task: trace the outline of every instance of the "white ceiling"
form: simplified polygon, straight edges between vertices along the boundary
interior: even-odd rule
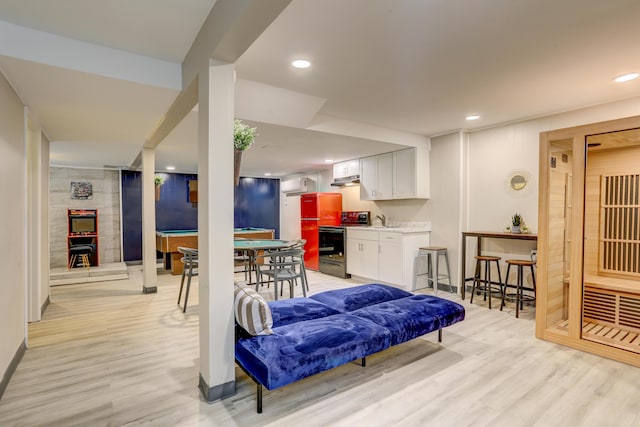
[[[236,114],[258,128],[258,141],[243,157],[243,175],[257,175],[270,172],[277,176],[325,168],[324,158],[342,160],[393,150],[389,142],[401,143],[416,135],[435,135],[464,128],[471,130],[633,97],[640,97],[640,79],[623,84],[612,83],[612,77],[639,69],[640,3],[636,0],[422,0],[294,0],[236,63],[237,77]],[[51,163],[57,165],[95,167],[109,166],[128,167],[139,152],[144,141],[178,94],[176,88],[108,77],[95,72],[71,70],[22,53],[37,47],[1,37],[12,24],[96,45],[95,50],[107,47],[171,65],[181,63],[216,0],[56,0],[0,0],[0,69],[40,121],[51,142]],[[192,112],[159,146],[156,157],[158,170],[172,163],[182,172],[196,171],[196,120]],[[288,63],[298,55],[314,62],[308,70],[294,70]],[[464,116],[475,112],[482,118],[476,122],[465,122]]]

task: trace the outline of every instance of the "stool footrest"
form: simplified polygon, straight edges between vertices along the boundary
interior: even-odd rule
[[[507,266],[507,271],[505,279],[505,291],[503,295],[500,310],[502,310],[505,305],[505,300],[515,301],[515,310],[516,318],[519,317],[519,313],[523,306],[524,302],[533,302],[535,307],[536,297],[536,285],[534,267],[536,263],[534,261],[522,260],[506,260]],[[533,287],[529,287],[525,286],[524,267],[529,267],[531,272],[531,279],[533,283]],[[508,283],[510,270],[512,265],[516,267],[516,283],[512,284]],[[515,292],[506,292],[506,288],[515,289]],[[524,291],[530,292],[534,295],[524,293]]]
[[[518,296],[521,301],[535,301],[535,296],[531,295],[520,295],[519,297],[517,293],[505,293],[504,295],[504,299],[507,299],[514,300],[518,298]]]

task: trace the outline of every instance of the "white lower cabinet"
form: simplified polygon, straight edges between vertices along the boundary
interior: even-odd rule
[[[378,264],[379,280],[392,283],[402,283],[402,235],[399,233],[379,232],[379,266]]]
[[[347,229],[347,273],[357,276],[370,278],[376,280],[378,279],[378,232],[374,231],[367,231]]]
[[[429,245],[429,232],[415,232],[407,233],[347,228],[347,273],[363,278],[395,285],[406,290],[413,290],[413,277],[415,260],[418,254],[419,248]]]

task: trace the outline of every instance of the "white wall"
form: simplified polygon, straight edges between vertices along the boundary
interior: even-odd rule
[[[511,216],[516,212],[521,213],[526,224],[531,227],[533,232],[537,231],[538,163],[538,131],[528,131],[531,127],[526,123],[497,128],[475,133],[469,135],[468,151],[469,163],[468,174],[470,178],[468,184],[468,229],[473,230],[481,230],[504,231],[506,226],[510,224]],[[515,170],[530,178],[525,188],[519,191],[511,189],[508,182]]]
[[[297,240],[301,239],[300,202],[300,195],[296,194],[289,195],[281,193],[280,230],[280,238],[287,240]]]
[[[316,188],[318,192],[336,192],[336,187],[333,187],[330,185],[333,181],[333,168],[327,168],[316,173],[315,176],[317,180],[316,184]]]
[[[26,337],[25,322],[25,292],[26,274],[25,267],[26,245],[25,199],[26,185],[26,165],[24,139],[24,112],[22,103],[4,77],[0,73],[0,171],[3,183],[0,187],[0,198],[3,202],[0,231],[4,244],[0,246],[0,271],[2,271],[2,280],[0,284],[0,353],[0,377],[4,375],[17,351]]]
[[[462,213],[461,199],[460,195],[462,190],[462,169],[461,156],[463,135],[459,133],[431,138],[431,155],[430,170],[431,184],[430,199],[426,215],[432,224],[432,231],[430,237],[430,245],[446,247],[448,252],[452,285],[458,286],[457,273],[459,266],[460,234],[460,222]]]

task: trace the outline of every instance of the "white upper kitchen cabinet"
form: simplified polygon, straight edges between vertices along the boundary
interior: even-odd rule
[[[425,199],[429,198],[429,150],[425,148],[411,148],[393,152],[393,199],[408,199],[412,198]]]
[[[375,191],[377,188],[377,156],[371,156],[371,157],[360,158],[360,169],[361,173],[360,186],[360,200],[375,200]]]
[[[333,176],[334,180],[336,179],[360,175],[360,159],[354,159],[352,160],[334,163],[333,168]]]
[[[429,149],[422,147],[417,147],[360,159],[360,173],[361,177],[360,190],[360,200],[422,199],[429,199]]]
[[[360,184],[360,200],[385,200],[392,199],[393,179],[393,157],[392,153],[386,153],[380,155],[372,156],[360,159],[360,173],[361,177]]]

